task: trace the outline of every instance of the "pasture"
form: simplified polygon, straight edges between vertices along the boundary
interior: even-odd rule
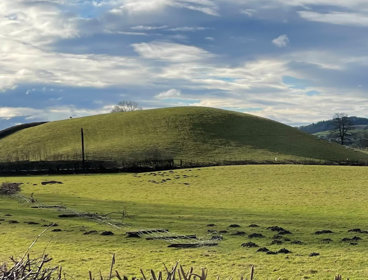
[[[23,182],[21,196],[29,198],[33,192],[35,203],[26,202],[23,197],[13,198],[0,196],[0,260],[5,262],[11,255],[20,256],[39,233],[48,225],[55,223],[38,241],[32,249],[32,255],[41,254],[45,249],[64,270],[75,279],[86,279],[89,271],[108,271],[111,254],[116,253],[116,268],[127,275],[139,275],[139,269],[163,269],[163,263],[171,265],[178,261],[186,267],[192,266],[196,268],[207,267],[211,276],[231,276],[237,279],[241,274],[248,273],[251,265],[255,265],[257,279],[331,279],[338,273],[353,279],[368,279],[368,269],[365,261],[368,247],[367,199],[368,175],[366,167],[331,166],[273,165],[250,165],[188,169],[142,173],[87,175],[12,177],[0,178],[0,182]],[[217,242],[219,246],[182,249],[168,248],[176,240],[145,240],[151,235],[143,235],[139,238],[126,238],[126,232],[149,229],[167,229],[171,235],[195,235],[204,241]],[[257,252],[262,246],[273,252],[284,248],[292,253],[278,253]],[[85,213],[79,217],[58,217],[70,213]],[[250,241],[260,246],[253,248],[240,246]],[[107,218],[98,223],[92,214]],[[31,208],[36,206],[59,206],[59,208]],[[57,181],[63,184],[41,184],[47,181]],[[105,231],[112,231],[114,235],[100,235]],[[213,236],[222,236],[224,240],[213,240]],[[276,228],[269,227],[283,227],[284,232]],[[197,240],[187,240],[193,244]]]

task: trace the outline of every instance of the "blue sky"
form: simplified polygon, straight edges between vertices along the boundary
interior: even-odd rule
[[[0,8],[0,129],[16,124],[33,121],[56,120],[109,112],[114,104],[122,100],[132,100],[137,102],[145,109],[173,106],[207,106],[239,111],[273,119],[291,125],[300,125],[331,118],[336,111],[368,118],[367,78],[368,68],[368,1],[362,0],[137,0],[1,0]]]

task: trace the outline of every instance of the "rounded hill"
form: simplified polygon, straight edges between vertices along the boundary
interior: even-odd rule
[[[348,149],[337,144],[331,143],[318,139],[299,130],[277,122],[247,114],[218,109],[199,107],[176,107],[129,112],[113,113],[46,123],[33,127],[23,129],[5,137],[0,140],[0,161],[41,160],[63,160],[80,159],[81,149],[81,128],[83,128],[85,137],[85,147],[87,160],[121,160],[174,159],[192,162],[211,163],[227,161],[272,162],[301,162],[314,161],[322,163],[327,162],[354,161],[368,161],[368,155]]]

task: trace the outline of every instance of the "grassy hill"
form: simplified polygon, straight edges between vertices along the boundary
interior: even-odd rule
[[[319,162],[324,161],[368,160],[368,155],[345,148],[337,144],[329,143],[296,129],[274,121],[246,114],[218,109],[198,107],[176,107],[141,111],[106,114],[46,123],[35,127],[27,128],[12,134],[0,140],[0,161],[31,160],[80,159],[80,128],[84,129],[87,159],[143,160],[149,158],[172,158],[187,161],[214,162],[226,160],[264,162],[277,160],[278,162],[315,160]]]

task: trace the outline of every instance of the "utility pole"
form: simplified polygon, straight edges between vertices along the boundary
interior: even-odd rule
[[[81,130],[81,140],[82,156],[82,163],[84,169],[85,163],[85,153],[84,138],[84,132],[82,127]]]

